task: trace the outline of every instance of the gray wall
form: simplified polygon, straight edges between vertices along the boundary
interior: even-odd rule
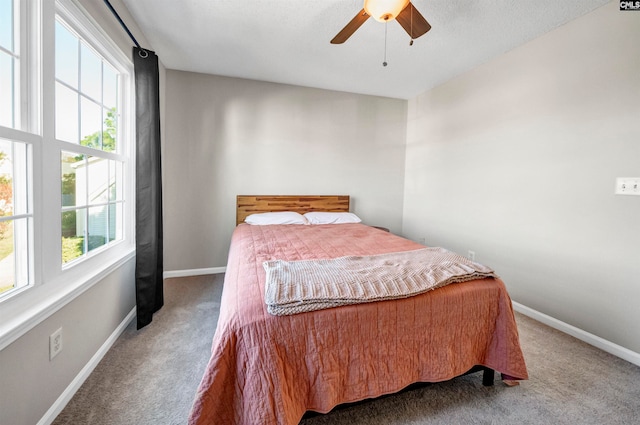
[[[163,161],[165,216],[165,270],[172,271],[226,266],[230,235],[235,226],[235,196],[241,194],[346,194],[352,197],[352,210],[368,223],[387,227],[397,232],[401,230],[407,108],[407,101],[177,71],[167,72],[167,103],[166,142]]]
[[[0,424],[36,424],[97,352],[135,305],[135,297],[133,289],[133,276],[136,259],[132,259],[8,346],[0,352]],[[49,335],[63,327],[63,349],[53,360],[49,361]]]
[[[428,244],[444,246],[464,254],[474,249],[477,260],[495,268],[505,280],[513,300],[636,352],[640,352],[640,197],[614,195],[615,177],[640,177],[640,23],[637,14],[618,11],[618,1],[603,7],[409,101],[403,232],[412,239],[425,238]]]

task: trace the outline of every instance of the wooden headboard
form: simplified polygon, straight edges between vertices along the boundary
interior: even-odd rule
[[[350,212],[350,197],[346,195],[261,195],[257,196],[251,195],[237,195],[236,218],[236,225],[242,223],[248,215],[255,213],[271,212],[292,211],[297,212],[301,214],[312,211],[345,212]]]

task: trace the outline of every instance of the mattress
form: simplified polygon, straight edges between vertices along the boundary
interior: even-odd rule
[[[189,424],[298,424],[306,411],[327,412],[339,404],[356,401],[396,392],[413,383],[445,381],[459,376],[477,365],[486,366],[513,379],[528,379],[527,370],[520,346],[510,298],[503,282],[498,278],[487,278],[452,284],[412,297],[331,308],[285,316],[275,316],[268,313],[265,301],[265,261],[326,259],[352,255],[373,255],[424,248],[420,244],[363,224],[254,226],[241,224],[233,232],[218,322],[212,345],[212,354],[197,392],[189,420]]]

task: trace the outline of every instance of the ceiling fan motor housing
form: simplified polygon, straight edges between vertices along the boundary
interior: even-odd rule
[[[364,0],[364,9],[368,15],[380,22],[386,22],[395,19],[402,10],[408,5],[410,0]]]
[[[409,35],[412,41],[421,36],[430,30],[431,26],[423,16],[417,10],[409,0],[364,0],[364,7],[331,41],[332,44],[342,44],[365,22],[371,17],[375,18],[378,21],[385,23],[391,20],[396,20]]]

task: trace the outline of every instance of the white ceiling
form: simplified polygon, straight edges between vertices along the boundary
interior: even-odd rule
[[[609,2],[604,0],[413,0],[414,5],[432,26],[432,30],[409,46],[409,37],[396,21],[388,24],[386,55],[388,66],[382,67],[385,53],[385,24],[370,19],[343,45],[333,45],[328,42],[362,9],[363,0],[122,0],[166,67],[172,69],[405,99],[411,98],[468,70]]]

